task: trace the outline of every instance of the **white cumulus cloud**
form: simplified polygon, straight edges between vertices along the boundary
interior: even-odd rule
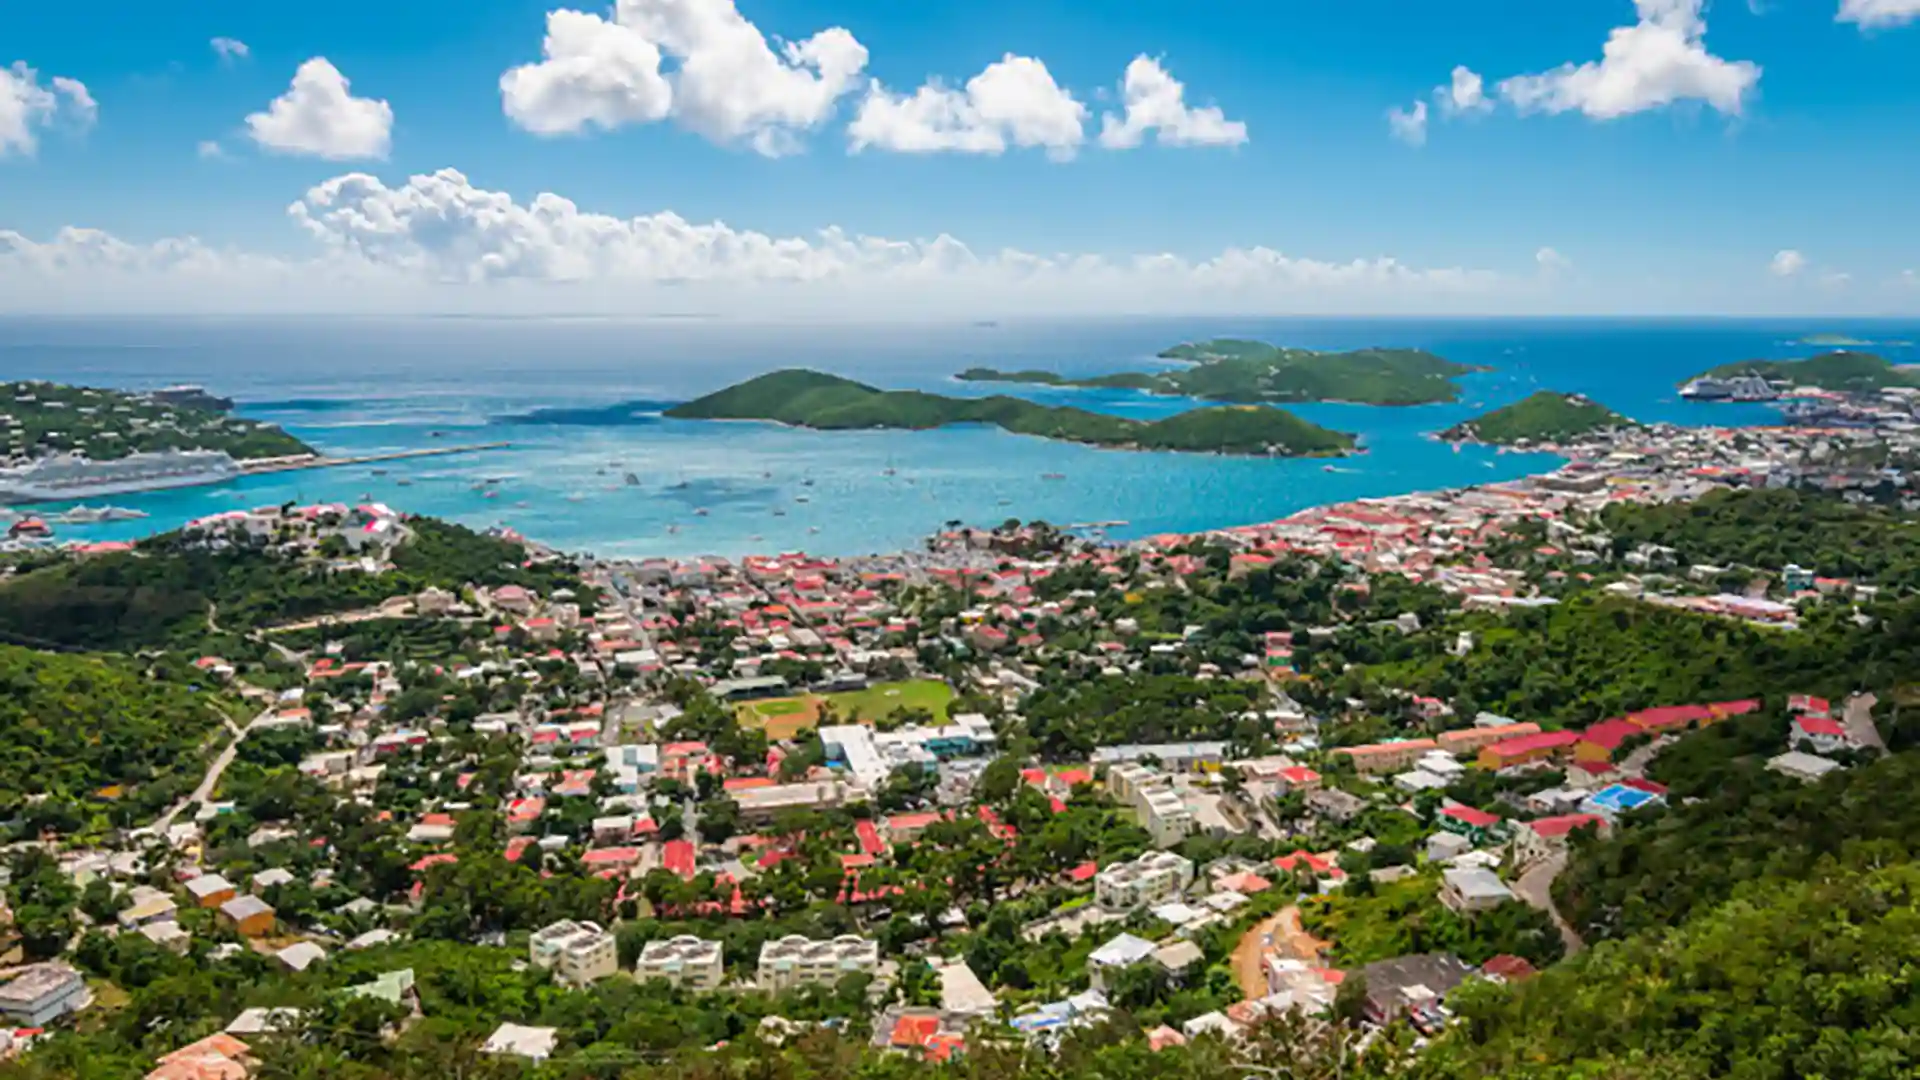
[[[1147,134],[1151,132],[1162,146],[1236,146],[1249,141],[1245,123],[1228,120],[1218,106],[1192,107],[1185,102],[1185,87],[1152,58],[1141,54],[1128,65],[1122,83],[1124,115],[1105,113],[1099,142],[1108,149],[1130,149],[1140,146]]]
[[[256,143],[270,151],[335,160],[385,158],[390,148],[393,111],[386,101],[351,96],[349,80],[324,57],[314,57],[298,67],[288,92],[271,102],[266,111],[249,115],[246,119],[247,132]]]
[[[38,132],[64,119],[79,127],[90,126],[97,118],[97,105],[85,85],[76,79],[53,76],[43,86],[38,72],[23,62],[16,62],[9,67],[0,67],[0,159],[14,153],[31,156],[38,148]]]
[[[209,43],[213,51],[224,61],[234,61],[248,58],[250,54],[250,48],[246,43],[234,38],[221,36],[212,38]]]
[[[1483,77],[1464,65],[1458,65],[1452,71],[1449,83],[1436,89],[1434,95],[1444,115],[1455,116],[1489,111],[1494,105],[1485,93]]]
[[[1549,279],[1558,277],[1570,271],[1573,266],[1572,261],[1552,247],[1543,246],[1536,251],[1535,256],[1536,268],[1541,276]]]
[[[1842,0],[1837,16],[1837,21],[1854,23],[1864,28],[1898,26],[1920,19],[1920,0]]]
[[[1056,83],[1043,62],[1033,58],[1007,54],[956,90],[931,81],[909,96],[892,93],[874,79],[848,129],[849,147],[856,152],[870,147],[904,153],[947,152],[1001,154],[1010,147],[1042,147],[1057,160],[1071,159],[1084,140],[1088,109]]]
[[[1738,115],[1761,76],[1761,67],[1749,61],[1728,61],[1710,53],[1705,46],[1704,0],[1635,0],[1638,22],[1611,30],[1600,60],[1564,65],[1544,73],[1511,77],[1499,83],[1499,94],[1519,111],[1557,113],[1577,111],[1593,119],[1608,120],[1684,101],[1701,101],[1723,114]]]
[[[728,0],[619,0],[610,20],[565,10],[550,13],[544,60],[509,71],[501,80],[504,110],[513,122],[543,135],[658,120],[667,117],[717,143],[744,142],[763,154],[776,155],[798,150],[800,134],[816,128],[830,118],[840,97],[857,88],[869,54],[847,29],[833,26],[801,41],[781,42],[778,48]]]
[[[1416,147],[1424,145],[1427,138],[1428,108],[1425,102],[1417,100],[1408,109],[1390,108],[1386,114],[1391,135],[1400,142]]]
[[[593,126],[609,130],[630,123],[646,123],[664,118],[672,108],[673,89],[661,71],[662,54],[653,42],[624,25],[592,15],[563,9],[549,12],[542,61],[508,70],[499,81],[506,115],[524,130],[543,135],[576,133]]]
[[[1389,257],[1324,260],[1292,255],[1264,245],[1235,246],[1203,258],[1155,250],[1127,256],[976,249],[946,233],[911,239],[870,236],[831,226],[806,234],[785,236],[662,212],[625,217],[588,211],[554,193],[523,200],[475,185],[459,172],[444,170],[391,184],[364,173],[347,173],[315,186],[288,209],[292,222],[314,242],[308,257],[276,257],[212,248],[189,237],[141,244],[91,230],[67,229],[44,241],[0,231],[0,311],[436,311],[639,314],[694,310],[760,317],[887,319],[986,313],[1059,314],[1454,310],[1464,300],[1482,311],[1506,282],[1498,274],[1457,267],[1419,268]]]
[[[1796,276],[1807,267],[1807,259],[1799,250],[1783,249],[1775,254],[1769,264],[1769,270],[1775,276],[1784,278]]]

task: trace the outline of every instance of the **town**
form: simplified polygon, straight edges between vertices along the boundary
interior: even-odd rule
[[[1121,1030],[1153,1050],[1256,1043],[1273,1024],[1313,1020],[1374,1054],[1409,1059],[1456,1024],[1456,997],[1532,982],[1643,917],[1605,905],[1607,846],[1669,830],[1728,785],[1792,793],[1896,763],[1910,735],[1892,710],[1905,643],[1881,631],[1920,584],[1903,517],[1911,430],[1869,427],[1619,430],[1565,448],[1567,466],[1525,481],[1322,507],[1262,525],[1108,545],[1037,523],[949,529],[891,557],[604,560],[550,551],[511,534],[483,536],[374,503],[236,509],[148,543],[22,548],[0,590],[23,716],[49,721],[72,686],[32,667],[80,663],[69,647],[162,656],[115,694],[124,713],[167,708],[173,729],[158,752],[115,730],[113,762],[85,746],[55,763],[52,740],[10,770],[1,1051],[16,1063],[167,1080],[252,1076],[277,1054],[455,1043],[493,1066],[636,1065],[688,1047],[832,1037],[935,1063],[1006,1047],[1055,1054],[1084,1032]],[[107,598],[145,575],[196,592],[168,608]],[[1755,534],[1803,554],[1804,565],[1747,553]]]

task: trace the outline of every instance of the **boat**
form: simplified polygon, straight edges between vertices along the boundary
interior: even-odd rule
[[[77,453],[54,454],[22,466],[0,469],[0,503],[22,503],[68,501],[92,497],[215,484],[240,476],[240,466],[225,452],[197,450],[182,451],[168,450],[130,454],[123,458],[96,461]]]
[[[773,516],[780,517],[786,516],[786,510],[779,508],[775,508],[773,511]]]
[[[897,470],[891,467],[883,469],[882,476],[891,477],[897,475]]]
[[[809,527],[809,534],[816,534],[820,532],[820,528],[817,526],[813,526]]]
[[[641,481],[636,474],[629,472],[624,474],[623,481],[628,486],[640,486]]]
[[[811,499],[805,495],[800,495],[795,498],[796,503],[808,503]]]
[[[1056,472],[1042,473],[1040,479],[1050,481],[1058,481],[1066,479],[1065,474]]]
[[[1756,375],[1722,378],[1706,376],[1689,381],[1680,391],[1680,396],[1685,400],[1702,401],[1763,402],[1777,400],[1780,396],[1779,390],[1765,379]]]
[[[669,490],[687,490],[690,486],[689,482],[682,480],[669,487]]]
[[[812,478],[804,478],[801,485],[810,487],[813,486],[814,482]]]
[[[389,470],[384,468],[376,468],[371,470],[371,475],[375,477],[383,477],[389,474]]]
[[[704,508],[696,508],[694,512],[696,516],[704,517],[709,515],[708,509]]]
[[[669,525],[666,531],[670,534],[677,534],[681,530],[677,524],[675,525]]]
[[[444,438],[448,435],[445,431],[437,430],[432,430],[428,432],[428,437],[436,439]]]
[[[404,487],[409,487],[413,486],[413,481],[406,478],[401,478],[396,481],[397,486]]]

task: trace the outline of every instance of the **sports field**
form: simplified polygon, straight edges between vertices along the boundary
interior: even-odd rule
[[[790,739],[800,731],[819,726],[821,703],[830,703],[842,722],[873,723],[899,708],[921,709],[931,714],[935,723],[947,723],[949,715],[948,709],[954,695],[950,686],[941,680],[927,679],[874,685],[864,690],[822,695],[808,695],[748,702],[739,706],[738,715],[742,725],[762,728],[771,739]]]

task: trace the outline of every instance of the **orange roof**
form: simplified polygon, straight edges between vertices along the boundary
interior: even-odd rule
[[[903,1016],[897,1022],[890,1037],[890,1045],[897,1047],[922,1046],[939,1032],[940,1018],[933,1016]]]

